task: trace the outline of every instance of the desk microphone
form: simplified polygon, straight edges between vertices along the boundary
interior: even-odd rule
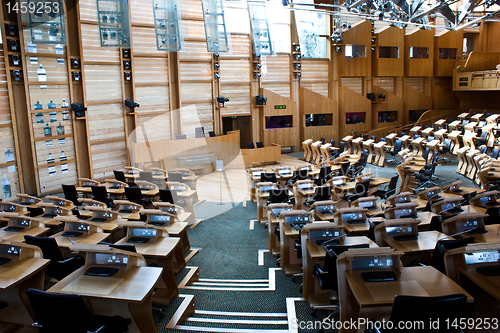
[[[444,212],[449,211],[457,207],[459,207],[463,204],[467,202],[467,200],[465,200],[461,202],[457,205],[452,206],[454,207],[450,207],[441,211],[438,213],[437,213],[438,215]]]
[[[444,238],[441,238],[439,241],[454,237],[461,234],[468,233],[480,227],[478,226],[476,226],[472,228],[461,232],[456,233],[452,235],[448,236]]]
[[[72,240],[71,240],[69,236],[68,237],[66,233],[63,229],[63,231],[62,235],[69,241],[73,244],[77,244]],[[63,224],[62,222],[61,224],[58,225],[62,227],[63,225]]]
[[[319,245],[324,246],[341,238],[346,237],[352,233],[353,233],[353,231],[349,231],[349,232],[333,238],[327,240],[319,244]],[[326,251],[326,248],[325,249]]]

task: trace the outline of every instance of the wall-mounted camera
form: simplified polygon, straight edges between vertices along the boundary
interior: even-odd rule
[[[81,77],[81,73],[79,72],[73,72],[72,75],[72,79],[75,81],[80,81]]]
[[[12,72],[12,76],[15,81],[20,81],[22,78],[22,74],[20,70],[13,70]]]
[[[125,80],[127,81],[131,81],[132,77],[132,74],[129,72],[125,72],[124,75]]]
[[[19,51],[19,42],[16,40],[8,40],[8,47],[10,51],[17,52]]]
[[[11,65],[14,66],[20,66],[21,64],[20,56],[18,55],[12,55],[11,57],[10,55]]]
[[[130,70],[131,68],[131,62],[132,61],[127,60],[123,61],[123,66],[124,70]]]
[[[17,34],[17,27],[14,25],[9,24],[7,25],[6,26],[6,32],[8,36],[16,36]]]
[[[75,117],[78,118],[85,117],[85,113],[87,109],[83,104],[79,103],[72,103],[71,105],[71,109],[74,113],[75,111]]]
[[[130,58],[130,50],[128,49],[124,49],[123,48],[122,53],[123,58]]]
[[[71,68],[74,69],[80,69],[80,59],[71,59]]]

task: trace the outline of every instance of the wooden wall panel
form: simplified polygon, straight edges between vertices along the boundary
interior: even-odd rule
[[[329,91],[328,89],[329,85],[329,59],[302,59],[301,66],[302,64],[301,70],[302,76],[300,82],[300,86],[315,92],[324,96],[328,97]]]
[[[181,26],[181,36],[187,40],[189,40],[202,41],[200,40],[206,41],[205,28],[203,20],[199,21],[200,20],[188,20],[184,21],[183,19]],[[205,49],[206,47],[206,42],[205,43]],[[201,7],[201,2],[200,5]]]
[[[220,80],[221,84],[239,84],[243,83],[250,84],[251,71],[250,64],[248,60],[228,60],[220,59]]]
[[[363,90],[363,79],[361,78],[341,78],[341,86],[349,89],[355,92],[356,93],[361,95]]]
[[[410,87],[415,90],[421,93],[425,92],[424,91],[424,78],[420,77],[408,77],[404,79],[405,85]]]
[[[84,68],[87,97],[87,101],[116,101],[122,99],[122,89],[121,80],[122,74],[121,67],[118,63],[116,66],[110,65],[86,65]]]
[[[57,192],[61,191],[61,184],[76,184],[78,181],[78,177],[76,167],[76,162],[72,161],[64,165],[56,165],[50,168],[43,167],[38,169],[39,184],[40,188],[43,193],[50,192]]]
[[[180,7],[182,19],[189,19],[194,20],[198,19],[199,20],[203,20],[203,13],[202,9],[201,2],[200,0],[184,0],[180,2],[181,6]]]
[[[135,84],[160,84],[168,85],[169,80],[168,69],[168,62],[167,58],[148,58],[138,57],[134,58],[133,71],[133,79]]]
[[[167,51],[158,51],[157,46],[155,28],[143,27],[132,27],[131,31],[132,39],[133,50],[134,56],[143,56],[154,55],[167,56]]]
[[[183,106],[181,110],[180,109],[181,114],[183,133],[189,138],[195,138],[195,127],[204,127],[205,131],[213,130],[213,105],[210,101],[210,103],[202,103],[192,104],[187,106]]]
[[[310,138],[318,139],[323,137],[328,141],[332,139],[337,140],[339,139],[338,135],[339,125],[337,120],[338,118],[338,114],[335,101],[321,94],[311,90],[301,87],[300,90],[300,101],[299,105],[300,111],[300,118],[299,125],[301,128],[301,137],[300,142]],[[329,126],[314,126],[306,127],[306,115],[310,114],[332,114],[333,123]]]
[[[100,44],[98,26],[94,24],[85,24],[81,23],[81,35],[83,47],[83,61],[87,63],[96,62],[115,62],[119,65],[120,58],[119,49],[115,47],[101,47]]]
[[[291,80],[290,69],[290,55],[276,55],[274,56],[262,56],[261,59],[262,68],[261,87],[287,98],[290,98],[290,84]]]
[[[372,84],[375,86],[377,86],[391,93],[395,92],[394,91],[394,77],[373,77],[372,80]]]
[[[340,107],[339,116],[339,140],[348,135],[353,132],[367,130],[372,128],[370,112],[371,114],[371,101],[365,97],[346,87],[342,86],[339,89],[339,109]],[[346,113],[352,113],[354,112],[366,112],[365,121],[364,123],[352,124],[346,124]]]
[[[57,108],[61,108],[62,100],[65,99],[65,101],[69,103],[70,99],[70,93],[68,84],[50,85],[45,85],[34,84],[28,86],[29,100],[31,110],[34,110],[34,105],[38,102],[44,106],[42,112],[46,111],[51,100],[56,104]]]
[[[6,125],[6,124],[10,125],[11,123],[11,114],[9,100],[9,93],[6,85],[0,85],[0,125]]]
[[[426,95],[410,86],[406,85],[403,87],[404,115],[403,120],[405,124],[409,123],[409,110],[428,110],[432,109],[432,98]]]
[[[205,101],[205,103],[212,102],[212,83],[210,82],[202,83],[204,82],[188,82],[184,83],[181,83],[181,93],[183,105],[188,105],[192,104],[197,101]]]
[[[251,114],[250,105],[251,104],[250,97],[250,84],[248,83],[246,84],[221,84],[220,93],[223,97],[229,98],[229,102],[225,104],[226,107],[221,109],[221,114],[224,115],[247,114]]]
[[[154,17],[152,3],[148,1],[138,0],[129,0],[129,5],[131,9],[130,14],[130,20],[132,25],[137,24],[146,24],[154,26]]]
[[[96,1],[92,0],[80,0],[79,2],[80,14],[80,19],[83,21],[92,21],[96,23],[97,23],[97,10]]]
[[[136,109],[136,112],[164,112],[169,111],[169,95],[168,86],[141,86],[135,88],[135,102],[140,104],[140,107]]]
[[[266,89],[261,89],[261,94],[268,99],[267,103],[263,108],[261,123],[263,125],[261,130],[262,132],[261,136],[264,146],[269,146],[272,144],[278,144],[284,147],[292,147],[297,145],[297,128],[300,122],[297,118],[296,103],[290,99]],[[265,116],[276,116],[278,115],[293,115],[293,127],[288,128],[268,129],[265,128]],[[286,109],[275,109],[274,105],[286,105]]]
[[[141,112],[138,112],[137,119],[137,127],[135,131],[135,142],[140,142],[156,140],[172,140],[171,131],[171,117],[170,112],[161,112],[157,114],[151,114],[141,115]]]
[[[343,40],[342,42],[344,45],[339,53],[339,76],[371,76],[371,31],[372,27],[370,21],[363,21],[354,25],[353,25],[351,29],[343,33]],[[345,44],[358,45],[364,45],[366,48],[366,57],[345,57]]]
[[[405,57],[405,76],[417,76],[422,77],[427,76],[433,76],[433,71],[434,37],[434,29],[427,30],[416,28],[411,31],[408,27],[405,37],[405,49],[404,53]],[[428,47],[428,58],[410,58],[410,47]]]
[[[374,31],[375,43],[372,43],[376,50],[372,52],[372,76],[404,76],[404,65],[405,59],[404,55],[405,51],[404,36],[404,30],[390,26],[386,26],[382,28]],[[379,48],[380,46],[399,47],[399,58],[379,58]]]
[[[46,77],[47,81],[54,82],[68,82],[68,71],[66,59],[63,55],[61,58],[46,57],[26,56],[25,60],[27,71],[27,77],[29,82],[39,82],[37,71],[41,67],[46,70]]]
[[[458,31],[450,30],[445,30],[441,35],[435,36],[434,59],[434,77],[452,77],[455,66],[456,58],[446,59],[440,59],[440,48],[453,48],[457,50],[457,56],[462,55],[463,41],[463,30]]]
[[[180,61],[185,61],[202,62],[200,61],[210,62],[212,57],[211,53],[208,53],[206,43],[205,41],[201,42],[202,41],[193,41],[185,40],[179,53]]]
[[[112,171],[122,169],[128,164],[128,153],[125,140],[121,140],[121,141],[105,143],[97,143],[91,145],[91,153],[93,168],[94,179],[115,178]]]
[[[6,61],[3,50],[0,50],[0,84],[6,86],[7,82],[7,78],[6,67],[5,61]],[[2,47],[3,49],[3,44]]]
[[[372,86],[372,91],[375,95],[378,102],[372,103],[371,115],[372,123],[372,128],[383,128],[393,126],[399,126],[403,125],[404,117],[403,112],[404,105],[403,100],[391,92],[380,87],[375,85]],[[379,112],[385,112],[387,111],[397,112],[396,113],[395,119],[391,119],[394,121],[388,122],[381,122],[380,116]],[[378,98],[379,92],[386,96],[385,101],[380,102],[380,99]]]
[[[87,110],[89,121],[89,133],[90,141],[103,141],[113,139],[122,138],[124,139],[125,134],[124,130],[123,109],[122,104],[102,104],[98,105],[89,105]]]

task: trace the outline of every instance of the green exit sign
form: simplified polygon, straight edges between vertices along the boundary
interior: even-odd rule
[[[277,109],[286,109],[286,105],[275,105],[274,108]]]

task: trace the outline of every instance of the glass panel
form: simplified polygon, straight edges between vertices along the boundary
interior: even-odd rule
[[[291,115],[286,115],[282,116],[266,116],[266,129],[286,128],[290,128],[293,127],[293,116]]]
[[[333,114],[308,114],[310,115],[306,115],[306,127],[315,126],[329,126],[333,124]]]
[[[427,111],[425,110],[409,110],[409,120],[412,121],[418,121],[418,120],[423,113]]]
[[[179,7],[179,0],[155,0],[153,3],[153,8],[155,23],[155,29],[157,45],[157,49],[160,51],[169,51],[173,52],[181,50],[181,39],[179,25],[180,18]]]
[[[378,114],[378,122],[380,123],[393,122],[397,122],[398,120],[398,111],[380,111]]]
[[[269,28],[269,23],[267,18],[266,7],[260,4],[252,5],[248,2],[248,10],[250,17],[251,26],[252,32],[252,38],[254,49],[255,55],[271,55],[273,52]]]
[[[428,58],[429,48],[427,47],[410,47],[410,58],[425,59],[427,59]]]
[[[440,48],[439,51],[439,58],[442,59],[456,59],[457,57],[457,49],[455,48]]]
[[[64,1],[58,0],[43,1],[37,0],[29,0],[28,3],[24,3],[27,7],[27,11],[23,13],[22,8],[20,12],[29,17],[23,17],[23,21],[28,21],[31,34],[31,44],[57,44],[66,45],[65,27],[64,24],[65,20],[64,11]]]
[[[228,39],[225,21],[224,8],[221,0],[202,0],[207,44],[208,52],[227,52],[229,48],[228,45]]]
[[[364,45],[354,45],[346,44],[345,47],[345,57],[366,57],[366,46]]]
[[[365,123],[366,112],[355,112],[351,113],[346,113],[346,124],[356,124]]]
[[[97,0],[97,6],[99,25],[99,30],[101,46],[130,47],[130,28],[128,20],[129,16],[128,9],[128,5],[126,0]]]
[[[327,58],[327,53],[326,49],[327,45],[327,39],[318,36],[327,34],[326,15],[305,10],[304,6],[296,6],[299,8],[304,8],[304,10],[295,10],[295,17],[301,52],[301,57],[306,58]],[[313,0],[310,0],[305,2],[308,3],[313,4]]]
[[[399,58],[399,47],[384,46],[380,46],[379,49],[379,58]]]

